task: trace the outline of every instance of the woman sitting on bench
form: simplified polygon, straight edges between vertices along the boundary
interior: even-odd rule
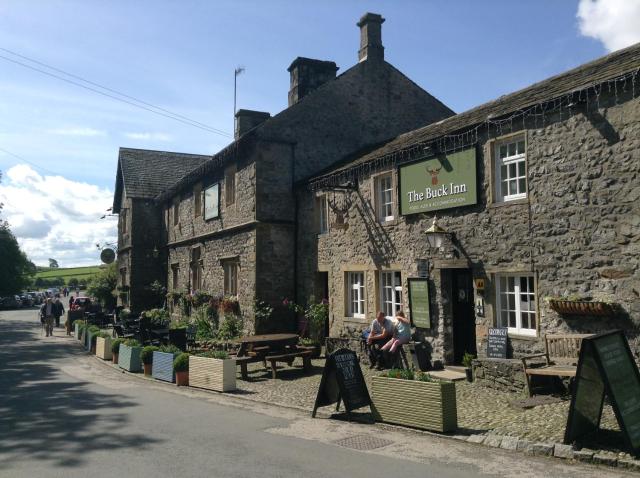
[[[411,336],[411,329],[410,322],[406,317],[403,311],[399,310],[396,315],[396,322],[392,339],[387,342],[381,349],[385,355],[389,354],[394,356],[399,348],[404,344],[409,343]],[[395,360],[388,360],[387,358],[386,363],[391,364],[395,363]]]

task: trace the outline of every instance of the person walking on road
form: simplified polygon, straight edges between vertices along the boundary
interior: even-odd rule
[[[47,298],[45,302],[41,307],[40,312],[42,318],[44,318],[44,325],[47,338],[48,337],[53,335],[54,309],[54,304],[51,298]]]
[[[55,325],[58,329],[60,326],[60,317],[64,314],[65,310],[63,305],[58,294],[58,297],[57,295],[54,304],[53,302],[54,308]]]

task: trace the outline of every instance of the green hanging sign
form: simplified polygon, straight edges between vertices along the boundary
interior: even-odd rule
[[[430,159],[402,166],[399,170],[400,215],[408,215],[477,204],[476,147],[458,152],[439,155]]]
[[[428,279],[422,278],[408,278],[409,294],[409,303],[410,319],[414,327],[427,329],[431,328],[430,314],[429,285]]]

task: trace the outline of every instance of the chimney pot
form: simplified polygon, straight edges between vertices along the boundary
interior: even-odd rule
[[[243,109],[239,109],[235,115],[235,124],[234,139],[236,140],[247,132],[270,118],[270,113]]]
[[[301,57],[297,57],[286,70],[290,72],[290,88],[288,96],[288,105],[291,106],[299,101],[305,96],[325,83],[335,78],[338,68],[334,62],[330,61],[325,61]]]
[[[377,61],[384,61],[384,48],[382,44],[381,33],[381,25],[385,20],[380,14],[370,13],[365,13],[357,24],[360,29],[360,48],[358,54],[359,62],[370,60]]]

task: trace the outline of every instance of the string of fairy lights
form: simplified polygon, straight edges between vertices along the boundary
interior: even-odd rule
[[[537,103],[524,109],[520,109],[504,117],[489,117],[459,133],[445,134],[430,140],[417,142],[409,146],[327,175],[310,182],[309,189],[315,191],[334,188],[347,184],[354,184],[378,171],[396,167],[407,162],[422,158],[426,159],[438,153],[450,153],[462,150],[478,143],[483,135],[488,139],[499,137],[526,128],[527,122],[533,121],[534,129],[544,127],[549,116],[558,114],[560,122],[578,113],[578,105],[584,104],[588,110],[594,107],[600,109],[601,94],[606,93],[615,97],[615,104],[619,104],[619,95],[631,93],[633,99],[637,97],[639,67],[632,71]]]

